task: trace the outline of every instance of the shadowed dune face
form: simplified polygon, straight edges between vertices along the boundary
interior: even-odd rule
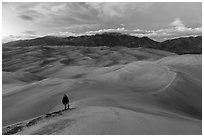
[[[184,112],[192,116],[201,120],[202,118],[202,74],[202,56],[197,55],[191,56],[193,55],[184,55],[173,58],[171,56],[168,60],[168,58],[160,59],[164,62],[157,61],[160,63],[166,65],[173,71],[177,73],[177,77],[176,78],[169,88],[164,92],[163,93],[158,95],[160,98],[161,102],[165,104],[165,105],[178,110],[181,112]]]
[[[3,97],[2,101],[3,117],[3,126],[8,125],[42,115],[49,112],[59,110],[64,108],[61,102],[63,94],[66,93],[71,101],[71,107],[76,109],[66,113],[63,116],[44,123],[19,133],[24,134],[36,134],[41,133],[54,134],[50,132],[50,128],[56,128],[58,134],[141,134],[201,134],[202,106],[202,63],[202,59],[201,55],[184,55],[180,56],[167,52],[141,48],[136,49],[99,47],[95,48],[73,47],[50,48],[42,49],[35,47],[28,49],[11,49],[5,51],[10,53],[3,59]],[[62,123],[59,128],[54,125],[60,125],[62,119],[70,119],[71,123]],[[44,127],[45,130],[40,130],[40,126]],[[19,61],[20,59],[25,61]],[[114,123],[109,125],[108,123]],[[86,125],[89,125],[89,129]]]

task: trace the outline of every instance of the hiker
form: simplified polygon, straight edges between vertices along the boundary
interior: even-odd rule
[[[62,101],[62,102],[65,106],[65,111],[67,109],[66,105],[68,104],[68,110],[69,108],[69,100],[66,94],[64,94]]]

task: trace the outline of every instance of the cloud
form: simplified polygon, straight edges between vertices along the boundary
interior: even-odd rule
[[[160,29],[156,30],[146,30],[136,29],[132,31],[134,32],[130,34],[136,36],[141,37],[146,36],[159,41],[163,41],[167,39],[176,38],[174,37],[193,36],[202,35],[202,27],[198,27],[194,28],[186,27],[183,23],[179,18],[177,18],[167,26],[169,26],[169,28]]]
[[[33,35],[37,35],[37,32],[36,31],[32,31],[28,30],[28,31],[21,32],[24,34]]]
[[[42,10],[38,10],[38,6],[42,5],[40,4],[42,3],[32,2],[10,2],[5,5],[4,4],[5,9],[9,10],[10,11],[16,15],[21,19],[25,20],[26,21],[32,21],[38,18],[43,18],[42,13],[41,15]]]
[[[11,35],[3,37],[2,43],[3,42],[4,43],[12,41],[20,40],[31,39],[39,37],[40,36],[38,36],[36,31],[27,30],[27,31],[22,32],[19,34],[15,35]]]
[[[47,36],[51,36],[64,37],[75,36],[79,36],[84,34],[80,34],[71,32],[58,32],[56,33],[51,33],[47,34]]]
[[[94,31],[88,31],[84,33],[87,34],[98,34],[106,32],[122,32],[120,33],[125,32],[129,30],[127,30],[123,27],[122,28],[110,29],[102,29]]]
[[[169,26],[175,27],[177,29],[181,29],[185,28],[185,26],[181,20],[180,18],[176,18],[172,23],[171,22]]]
[[[80,32],[82,30],[87,30],[92,29],[92,30],[100,25],[96,24],[74,24],[72,25],[71,25],[64,27],[65,26],[61,27],[67,31]]]
[[[201,13],[201,4],[190,3],[167,3],[131,2],[46,2],[33,2],[21,2],[15,3],[9,2],[11,3],[3,3],[3,11],[4,21],[7,26],[5,30],[6,35],[22,33],[22,31],[25,31],[23,36],[32,35],[38,35],[34,32],[27,32],[24,30],[36,30],[40,34],[44,35],[49,34],[64,36],[69,36],[71,35],[76,36],[84,34],[89,35],[106,32],[118,32],[130,34],[136,36],[147,36],[156,40],[162,41],[166,39],[178,36],[197,35],[201,35],[202,31],[201,27],[202,23],[200,15]],[[192,12],[188,16],[187,12]],[[31,25],[27,25],[29,20]],[[182,18],[185,22],[181,21]],[[19,17],[22,20],[18,20]],[[175,7],[174,11],[172,9]],[[10,28],[17,28],[13,29]]]
[[[144,13],[148,11],[148,8],[154,3],[143,3],[139,2],[135,3],[127,2],[99,2],[101,3],[95,2],[97,3],[92,2],[91,3],[87,3],[88,5],[97,11],[99,17],[106,20],[114,17],[119,17],[117,18],[124,17],[126,15],[127,17],[127,15],[135,13],[135,12]]]
[[[11,35],[7,36],[2,39],[2,42],[5,43],[12,41],[20,40],[31,39],[39,37],[40,36],[34,35],[24,35],[20,34],[18,35]]]
[[[93,8],[89,6],[85,3],[80,2],[76,2],[72,3],[73,2],[62,3],[64,2],[48,3],[44,2],[38,3],[29,3],[23,2],[25,3],[13,3],[7,4],[7,7],[11,9],[19,18],[24,20],[27,21],[35,21],[36,24],[49,27],[57,27],[77,25],[90,24],[99,24],[100,20],[97,16],[97,12]]]
[[[29,21],[35,19],[33,17],[26,15],[20,15],[19,17],[24,20],[25,20]]]
[[[60,4],[56,4],[52,6],[51,6],[50,10],[53,12],[58,12],[65,9],[66,8],[66,4],[64,3]]]
[[[68,25],[79,24],[102,24],[105,22],[115,22],[117,17],[118,18],[122,19],[127,17],[130,15],[135,14],[135,12],[142,13],[148,12],[148,8],[153,4],[151,3],[134,3],[126,2],[128,3],[122,2],[124,3],[116,2],[95,2],[97,3],[91,2],[69,2],[65,3],[61,2],[57,3],[47,3],[43,2],[39,3],[29,3],[23,2],[25,3],[11,3],[10,6],[13,10],[22,19],[28,21],[34,20],[38,20],[38,23],[43,24],[44,21],[47,25],[53,26],[52,25],[58,26],[70,24]]]

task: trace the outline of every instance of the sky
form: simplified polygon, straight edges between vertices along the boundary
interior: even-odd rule
[[[60,2],[56,3],[50,2],[34,2],[20,2],[16,3],[12,2],[2,2],[2,38],[3,43],[16,40],[25,39],[30,39],[48,35],[64,37],[70,36],[91,35],[107,32],[118,32],[140,37],[146,36],[154,40],[159,41],[180,37],[193,36],[202,35],[202,2],[180,2],[182,3],[174,2],[165,3],[153,2],[154,3],[146,2],[105,2]]]

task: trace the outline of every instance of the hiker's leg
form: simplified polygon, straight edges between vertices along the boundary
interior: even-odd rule
[[[65,105],[65,111],[66,109],[66,103]]]

